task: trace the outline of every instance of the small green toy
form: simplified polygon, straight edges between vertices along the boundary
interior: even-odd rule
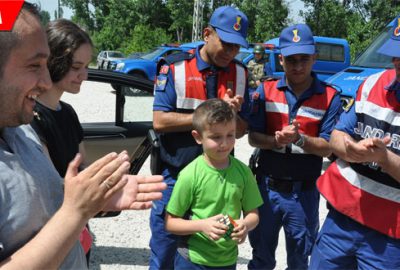
[[[228,226],[228,229],[224,235],[224,238],[227,239],[231,239],[230,236],[234,229],[234,228],[238,226],[236,222],[228,215],[223,215],[225,216],[221,218],[220,217],[219,222]]]

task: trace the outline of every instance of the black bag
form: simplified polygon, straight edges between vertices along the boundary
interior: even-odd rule
[[[154,130],[150,129],[148,132],[148,138],[152,146],[151,150],[150,159],[150,170],[153,175],[160,175],[162,172],[162,162],[160,154],[160,141],[158,136]]]
[[[252,171],[254,175],[256,175],[256,171],[259,158],[260,154],[260,150],[259,148],[255,148],[251,156],[250,157],[249,161],[249,165],[248,165],[251,170]]]

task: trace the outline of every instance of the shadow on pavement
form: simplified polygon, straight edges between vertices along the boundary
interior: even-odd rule
[[[121,247],[101,246],[94,246],[91,251],[90,264],[89,269],[94,270],[100,270],[102,265],[114,265],[112,264],[139,266],[148,266],[149,259],[150,255],[150,249],[132,248]],[[238,259],[237,264],[241,264],[246,265],[250,261],[247,259],[239,256]]]
[[[149,261],[150,253],[149,249],[140,248],[103,246],[94,246],[91,252],[90,263],[90,269],[97,270],[101,269],[100,265],[109,265],[113,264],[126,265],[130,265],[147,266]]]

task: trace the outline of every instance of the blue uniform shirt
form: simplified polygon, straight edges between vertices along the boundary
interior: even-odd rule
[[[352,136],[354,135],[354,127],[356,126],[357,122],[357,117],[355,111],[355,105],[353,104],[349,111],[345,112],[343,112],[340,116],[339,120],[335,127],[336,130],[342,131]],[[390,91],[396,91],[396,98],[399,103],[400,101],[400,82],[398,82],[395,78],[391,83],[384,88],[385,90]]]
[[[315,73],[311,73],[314,79],[312,85],[298,98],[286,83],[286,79],[285,75],[278,83],[277,88],[282,91],[285,91],[285,96],[288,103],[289,111],[289,116],[291,120],[295,118],[298,110],[302,103],[314,94],[323,93],[325,90],[325,86],[321,81],[317,79]],[[251,100],[251,112],[249,120],[249,130],[261,133],[266,133],[265,97],[263,83],[256,90],[259,96],[257,100]],[[319,136],[329,141],[331,132],[336,122],[338,113],[341,106],[340,95],[336,95],[333,99],[326,113],[321,121],[321,127]]]

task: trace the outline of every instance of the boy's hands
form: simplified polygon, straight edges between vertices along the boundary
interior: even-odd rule
[[[237,225],[234,229],[231,235],[231,239],[235,241],[239,244],[242,244],[245,240],[249,231],[245,221],[246,220],[240,219],[236,220],[235,221]]]
[[[219,240],[225,233],[228,229],[228,226],[225,225],[219,222],[219,218],[220,219],[224,217],[221,213],[217,215],[203,220],[202,232],[210,239],[214,241]]]

